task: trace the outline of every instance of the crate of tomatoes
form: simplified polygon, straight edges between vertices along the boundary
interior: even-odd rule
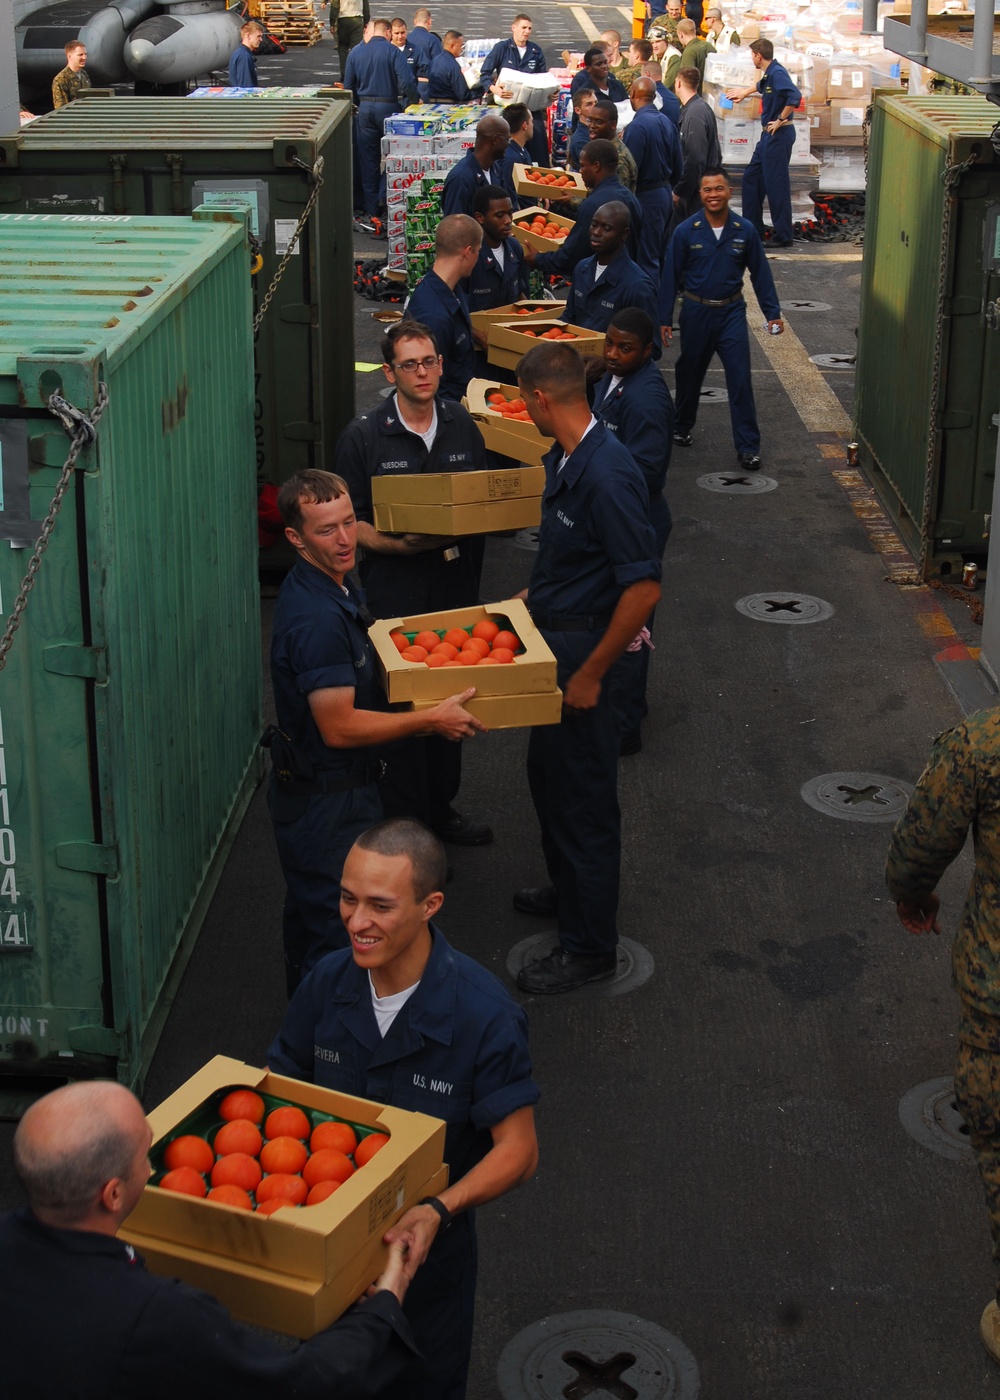
[[[563,169],[532,166],[516,163],[513,167],[513,179],[516,192],[526,197],[564,199],[579,194],[585,196],[588,192],[581,176],[576,172]]]
[[[437,1119],[345,1095],[217,1056],[150,1114],[152,1176],[120,1236],[138,1248],[152,1272],[182,1279],[215,1295],[241,1320],[305,1338],[327,1326],[360,1297],[385,1266],[384,1232],[414,1203],[445,1188],[448,1174],[443,1162],[445,1125]]]
[[[549,318],[560,315],[565,308],[566,300],[539,299],[526,299],[505,306],[471,312],[470,317],[474,329],[485,333],[493,322],[516,318],[525,319]]]
[[[541,252],[555,251],[559,248],[573,227],[573,221],[560,215],[552,214],[540,207],[531,207],[515,214],[512,225],[514,236],[525,246],[532,247]]]
[[[539,341],[554,341],[570,344],[583,356],[599,356],[603,354],[605,337],[600,333],[556,319],[524,318],[520,321],[501,321],[493,323],[488,329],[488,362],[502,368],[515,370],[521,358]]]
[[[541,435],[527,413],[524,401],[515,386],[475,378],[469,384],[463,404],[474,418],[488,449],[518,461],[537,467],[541,466],[544,455],[553,445],[553,439]]]

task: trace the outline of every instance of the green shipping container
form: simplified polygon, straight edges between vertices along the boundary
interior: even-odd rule
[[[963,559],[985,558],[997,447],[996,414],[1000,381],[1000,334],[987,323],[986,308],[1000,293],[1000,264],[995,246],[987,246],[1000,199],[1000,160],[990,140],[998,109],[980,97],[905,97],[882,95],[876,97],[869,153],[869,176],[858,348],[855,429],[861,464],[918,562],[922,577],[960,573]]]
[[[69,450],[70,438],[46,406],[54,390],[88,413],[104,381],[109,398],[93,444],[80,456],[0,680],[0,1106],[42,1077],[109,1074],[134,1084],[156,1038],[162,1004],[195,939],[228,845],[260,772],[261,672],[253,477],[253,408],[249,252],[243,215],[207,209],[188,219],[0,215],[0,613],[9,615]]]
[[[297,471],[312,468],[333,469],[333,449],[340,432],[354,414],[354,372],[351,127],[350,93],[329,89],[322,97],[231,100],[94,97],[62,107],[0,142],[0,212],[188,216],[194,207],[238,198],[248,201],[264,264],[253,282],[255,315],[260,307],[314,188],[313,169],[322,160],[322,188],[255,338],[255,392],[256,472],[258,482],[282,482]],[[218,354],[228,353],[223,325],[205,327]]]

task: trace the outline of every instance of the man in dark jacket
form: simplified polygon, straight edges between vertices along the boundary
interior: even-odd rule
[[[679,220],[689,218],[701,208],[699,191],[701,176],[706,168],[721,166],[721,156],[716,115],[709,105],[698,93],[699,79],[698,69],[684,67],[678,72],[675,90],[682,106],[679,128],[684,163],[682,177],[674,184],[673,199]]]
[[[504,68],[526,73],[537,74],[548,72],[548,63],[540,46],[530,39],[532,28],[532,19],[524,13],[517,15],[511,25],[511,38],[495,45],[484,61],[475,92],[490,90],[498,101],[503,101],[497,80]],[[541,165],[549,165],[549,151],[543,111],[533,128],[529,149],[531,162]]]
[[[642,223],[636,260],[658,286],[660,281],[672,214],[672,184],[681,176],[683,163],[678,129],[670,119],[655,108],[656,89],[652,78],[640,77],[631,86],[630,101],[635,113],[631,122],[625,129],[623,139],[635,159],[638,171],[636,194],[642,210]]]
[[[556,273],[569,278],[578,263],[590,254],[590,224],[596,209],[610,201],[621,201],[630,213],[630,253],[634,253],[637,237],[641,230],[642,214],[637,198],[621,184],[617,176],[619,156],[615,146],[609,141],[600,140],[588,143],[580,156],[580,173],[590,192],[578,208],[574,225],[560,248],[549,252],[539,253],[531,247],[525,249],[525,256],[528,266],[545,274]]]
[[[241,25],[240,36],[241,41],[230,57],[228,71],[230,86],[245,88],[254,88],[258,86],[255,53],[263,38],[263,28],[253,20]]]
[[[409,33],[408,40],[417,53],[416,70],[419,81],[421,100],[425,100],[427,77],[432,60],[442,51],[442,43],[440,37],[431,30],[432,15],[429,9],[421,8],[414,13],[413,28]]]
[[[400,1306],[408,1286],[403,1242],[391,1244],[387,1266],[367,1298],[328,1328],[290,1352],[234,1321],[213,1298],[181,1282],[149,1274],[134,1247],[115,1237],[139,1201],[150,1174],[151,1133],[140,1102],[125,1087],[105,1080],[60,1087],[29,1106],[14,1135],[14,1166],[28,1197],[28,1207],[0,1217],[0,1271],[17,1286],[6,1290],[0,1333],[5,1393],[11,1397],[72,1395],[82,1400],[169,1400],[192,1395],[240,1396],[242,1400],[272,1400],[277,1395],[294,1395],[301,1400],[339,1400],[380,1394],[415,1355],[412,1333]]]
[[[442,52],[432,60],[429,71],[426,100],[431,103],[468,103],[471,93],[458,60],[464,47],[464,37],[459,31],[449,30],[444,35]]]
[[[476,191],[489,184],[503,185],[502,161],[509,142],[509,129],[505,120],[496,113],[487,113],[478,121],[474,146],[448,171],[442,194],[442,211],[445,216],[455,214],[473,215]]]
[[[629,95],[618,79],[609,73],[608,53],[603,45],[594,45],[585,52],[583,61],[585,66],[575,74],[571,82],[570,90],[571,96],[581,87],[592,87],[597,98],[608,98],[615,102],[624,102]],[[574,128],[578,117],[574,114]]]
[[[483,236],[482,228],[474,218],[460,214],[447,216],[439,223],[435,237],[435,260],[432,267],[418,283],[408,305],[409,316],[430,328],[436,339],[444,364],[441,386],[443,396],[459,402],[464,395],[469,381],[474,375],[474,354],[472,328],[464,285],[477,263]]]
[[[617,312],[627,307],[655,307],[658,293],[647,276],[628,255],[629,213],[625,205],[616,200],[603,205],[596,210],[590,224],[590,244],[593,255],[582,260],[574,270],[570,292],[562,319],[571,324],[603,333]]]
[[[381,144],[385,119],[417,100],[418,94],[411,70],[400,50],[389,42],[391,27],[388,20],[374,20],[372,37],[367,42],[350,50],[344,75],[344,86],[350,89],[357,107],[356,128],[365,214],[374,215],[385,207],[385,178],[381,171]]]
[[[464,282],[470,313],[508,305],[528,295],[528,274],[521,245],[512,235],[512,200],[505,189],[491,186],[477,192],[474,218],[484,231],[477,263]]]

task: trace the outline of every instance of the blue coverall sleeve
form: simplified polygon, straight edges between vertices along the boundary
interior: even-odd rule
[[[465,192],[464,183],[459,177],[450,179],[446,178],[442,194],[442,214],[446,216],[459,213],[465,213]]]
[[[615,580],[622,589],[647,579],[660,580],[661,566],[655,555],[655,542],[653,528],[648,519],[648,493],[643,479],[630,471],[622,470],[619,463],[612,461],[609,465],[607,488],[601,495],[598,509],[593,512],[594,529],[612,563]]]
[[[502,41],[492,48],[484,62],[474,91],[478,93],[483,91],[493,84],[500,69],[503,50],[506,42]]]
[[[352,422],[344,430],[335,446],[334,457],[337,471],[346,481],[357,520],[373,524],[372,487],[361,434],[356,424]]]
[[[576,299],[575,294],[576,278],[575,273],[570,287],[565,308],[562,314],[561,318],[564,322],[572,324],[575,323],[576,309]]]
[[[467,103],[471,97],[471,91],[456,60],[455,66],[453,70],[451,87],[457,103]]]
[[[668,125],[664,128],[669,132],[671,157],[671,164],[669,177],[671,184],[675,185],[682,176],[684,160],[678,127],[668,120]]]
[[[623,426],[627,438],[628,450],[648,481],[651,477],[656,478],[662,472],[665,453],[665,435],[670,427],[669,423],[665,423],[658,405],[647,401],[630,404]]]
[[[351,91],[354,104],[357,105],[359,100],[358,89],[359,79],[356,69],[355,53],[362,46],[356,46],[350,50],[344,72],[343,79],[345,88]]]
[[[326,979],[317,978],[315,971],[305,977],[296,990],[286,1011],[283,1023],[267,1052],[267,1066],[274,1072],[310,1083],[314,1081],[315,1058],[314,1053],[316,1028],[322,1013],[321,1003]]]
[[[476,1129],[490,1129],[521,1108],[537,1103],[541,1094],[533,1078],[527,1038],[526,1019],[518,1007],[520,1014],[500,1012],[489,1019],[484,1029],[481,1050],[477,1057],[470,1113],[471,1122]]]
[[[679,230],[675,230],[668,247],[660,289],[659,314],[661,326],[671,326],[673,311],[683,272],[684,260],[687,249],[686,236],[682,237]]]
[[[590,248],[589,235],[590,217],[580,218],[581,206],[577,218],[561,247],[551,252],[543,253],[536,258],[535,268],[546,274],[553,273],[567,274],[585,257],[589,255]]]
[[[517,278],[518,290],[521,298],[527,298],[530,289],[529,280],[529,270],[520,243],[516,246],[518,250],[516,255],[518,260],[517,269]]]
[[[229,77],[232,85],[238,87],[254,87],[253,73],[251,65],[252,56],[244,45],[240,44],[231,57],[229,65]]]
[[[759,303],[768,321],[780,319],[781,315],[780,305],[770,266],[766,258],[760,238],[756,231],[751,228],[752,238],[748,233],[746,251],[746,264],[751,276],[752,284]]]

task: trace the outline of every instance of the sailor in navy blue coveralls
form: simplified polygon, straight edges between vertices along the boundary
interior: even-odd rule
[[[375,973],[363,950],[330,955],[304,982],[288,1009],[282,1029],[267,1053],[271,1070],[341,1092],[431,1116],[446,1123],[444,1159],[449,1168],[449,1187],[456,1187],[487,1158],[500,1138],[515,1145],[520,1157],[519,1176],[500,1188],[505,1191],[532,1172],[537,1155],[530,1110],[540,1097],[529,1057],[525,1014],[494,976],[449,945],[431,922],[429,956],[404,1004],[377,1008]],[[451,1214],[446,1205],[438,1213],[443,1221],[408,1291],[403,1307],[424,1358],[378,1394],[398,1400],[464,1400],[471,1349],[477,1269],[477,1245],[473,1208]],[[379,933],[380,915],[366,916],[365,892],[354,889],[357,848],[345,868],[345,916],[352,931]],[[396,1012],[386,1030],[382,1024],[387,1010]]]
[[[749,338],[742,290],[745,270],[749,270],[754,291],[770,326],[781,326],[781,313],[774,282],[759,235],[747,219],[733,214],[728,205],[730,186],[725,175],[704,174],[699,188],[704,210],[681,223],[672,236],[660,297],[660,320],[668,343],[676,293],[683,292],[680,319],[681,352],[675,367],[676,403],[675,441],[688,447],[697,414],[700,390],[713,354],[718,354],[725,372],[734,441],[740,464],[750,470],[760,467],[760,434],[756,416],[752,384]],[[706,216],[716,210],[727,214],[718,236]]]
[[[643,218],[638,199],[617,179],[618,153],[611,141],[590,142],[581,155],[580,171],[590,191],[576,211],[574,224],[560,247],[550,252],[539,253],[528,247],[525,254],[529,267],[548,275],[555,272],[569,279],[577,265],[590,254],[590,226],[595,213],[604,204],[614,201],[622,202],[630,212],[629,252],[634,258],[641,235]]]
[[[464,396],[469,382],[475,376],[475,350],[469,304],[461,282],[453,291],[432,268],[419,281],[407,306],[408,316],[432,329],[445,365],[440,390],[443,397],[458,401]]]
[[[645,272],[629,257],[626,246],[629,234],[628,211],[624,205],[613,202],[596,210],[590,226],[590,242],[594,252],[574,269],[570,291],[562,319],[569,323],[603,333],[616,312],[627,307],[651,308],[656,305],[658,294]],[[658,327],[655,338],[659,341]]]
[[[488,113],[477,123],[475,144],[447,173],[442,194],[442,215],[461,213],[473,216],[476,191],[488,184],[504,185],[503,158],[509,142],[509,128],[503,118],[494,113]]]
[[[462,47],[462,35],[455,34],[454,39],[449,38],[455,31],[447,31],[442,52],[432,60],[429,68],[426,101],[430,103],[468,103],[471,98],[471,92],[457,59]]]
[[[367,748],[333,748],[324,743],[310,709],[309,693],[328,688],[353,688],[355,708],[374,710],[386,708],[377,676],[374,651],[368,638],[362,597],[349,581],[344,588],[314,564],[299,558],[281,586],[273,618],[270,665],[278,729],[289,737],[301,759],[297,777],[284,784],[278,782],[279,749],[272,743],[272,769],[267,799],[286,888],[283,912],[283,933],[287,988],[291,996],[304,970],[327,952],[347,946],[348,939],[339,915],[339,890],[343,861],[357,836],[381,817],[382,807],[377,785],[381,770],[375,751]]]
[[[477,263],[465,283],[470,313],[507,306],[528,296],[528,271],[521,245],[511,234],[513,201],[505,190],[491,187],[477,192],[475,218],[483,229],[483,239]],[[495,371],[495,367],[488,366],[484,334],[474,332],[476,339],[475,366],[476,377],[482,377]],[[501,377],[512,383],[516,381],[503,371]]]
[[[511,26],[512,37],[495,45],[484,61],[475,92],[484,92],[495,84],[502,68],[533,74],[548,72],[548,63],[540,46],[530,39],[532,25],[529,19],[521,18]],[[549,151],[544,110],[540,111],[535,118],[532,135],[526,147],[531,162],[545,166],[549,165]]]
[[[677,125],[654,107],[655,85],[650,78],[639,78],[633,83],[631,97],[635,116],[622,133],[622,139],[635,159],[638,170],[636,192],[642,211],[642,224],[636,261],[657,286],[661,278],[673,208],[672,185],[682,175],[683,159]]]
[[[584,66],[576,73],[571,81],[570,90],[571,99],[580,88],[587,87],[593,88],[597,99],[606,98],[616,103],[628,101],[628,94],[622,84],[609,70],[607,54],[603,48],[593,47],[584,52]],[[579,123],[579,114],[574,110],[572,129],[575,130]]]
[[[366,214],[375,214],[386,205],[385,178],[380,173],[382,139],[385,119],[418,100],[418,89],[412,73],[401,51],[390,43],[386,33],[377,31],[368,42],[356,45],[349,53],[343,82],[352,92],[356,106],[357,146],[361,170],[361,181]]]
[[[415,70],[419,83],[421,101],[426,100],[426,84],[431,62],[442,50],[443,46],[440,37],[422,24],[415,24],[408,36],[408,42],[416,52],[416,61]]]
[[[672,522],[664,488],[672,447],[674,406],[658,362],[661,356],[657,325],[645,308],[633,307],[614,317],[606,331],[605,362],[608,371],[593,390],[594,413],[627,449],[642,471],[649,491],[649,517],[654,529],[657,555],[662,559]],[[645,713],[650,649],[645,643],[634,652],[626,652],[616,674],[615,701],[619,714],[624,752],[637,751],[641,746],[640,724]],[[652,634],[654,617],[651,613],[646,625]]]
[[[759,40],[750,45],[756,67],[762,75],[756,87],[762,98],[761,118],[762,133],[743,175],[741,188],[742,212],[763,238],[765,231],[763,216],[763,199],[767,197],[774,234],[771,246],[793,246],[793,228],[789,165],[795,138],[793,112],[801,104],[801,93],[784,67],[768,56],[774,50],[769,40]],[[758,45],[766,51],[758,53]]]
[[[557,659],[557,683],[567,697],[561,724],[532,728],[527,759],[529,787],[541,830],[541,844],[552,889],[518,892],[514,906],[524,912],[558,915],[559,949],[517,975],[521,990],[556,993],[615,972],[621,845],[617,776],[620,737],[612,697],[615,656],[594,693],[586,665],[601,646],[620,607],[644,607],[622,649],[632,640],[659,596],[660,563],[656,551],[645,480],[629,451],[595,418],[567,458],[558,440],[545,458],[546,481],[538,546],[526,596],[533,619]],[[539,412],[530,374],[531,358],[520,366],[519,382],[530,411]],[[568,708],[581,683],[590,691],[588,706]],[[587,411],[580,363],[578,422]],[[539,364],[553,354],[540,348],[528,353]],[[583,969],[581,980],[564,980],[578,967]]]

